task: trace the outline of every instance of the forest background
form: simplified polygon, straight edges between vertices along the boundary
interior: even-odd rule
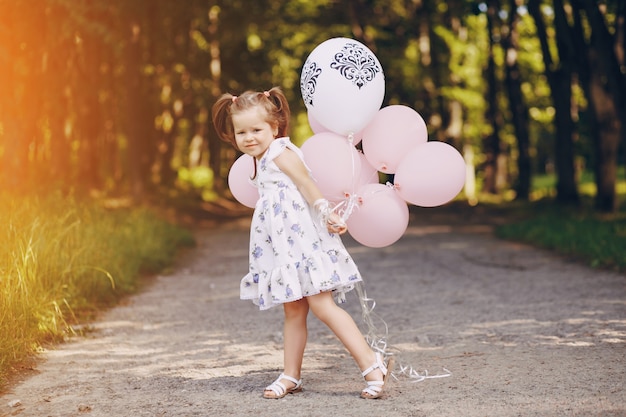
[[[416,109],[427,123],[430,139],[448,142],[461,151],[470,168],[464,197],[473,203],[493,197],[528,200],[546,195],[534,195],[533,180],[550,173],[555,178],[554,197],[561,203],[579,203],[582,179],[588,178],[598,211],[617,211],[618,166],[625,161],[626,69],[624,62],[624,1],[567,0],[453,1],[423,0],[270,0],[186,1],[182,3],[165,0],[0,0],[0,78],[3,87],[0,96],[0,185],[3,190],[26,192],[61,189],[65,192],[103,196],[130,196],[139,201],[155,193],[171,195],[186,189],[209,201],[230,196],[225,178],[237,154],[228,144],[220,143],[210,125],[209,109],[221,93],[282,86],[293,108],[293,140],[300,144],[312,135],[299,89],[300,71],[307,56],[318,44],[332,37],[351,37],[365,44],[377,55],[385,73],[386,93],[383,105],[400,104]]]
[[[592,266],[626,269],[626,128],[625,2],[620,0],[485,0],[222,0],[0,0],[0,315],[0,388],[22,360],[48,341],[57,341],[74,332],[72,324],[140,286],[138,276],[168,267],[178,247],[193,244],[190,234],[153,215],[151,208],[176,207],[225,216],[250,212],[234,200],[227,187],[228,170],[239,154],[228,144],[218,141],[210,123],[209,110],[219,94],[283,87],[293,109],[292,138],[299,145],[312,135],[300,90],[300,72],[306,58],[318,44],[332,37],[351,37],[370,47],[384,68],[386,93],[383,105],[402,104],[417,110],[427,123],[429,139],[447,142],[460,151],[468,165],[466,186],[457,199],[468,207],[521,202],[533,212],[531,221],[497,229],[500,236],[526,239],[582,257]],[[538,217],[537,201],[551,213]]]

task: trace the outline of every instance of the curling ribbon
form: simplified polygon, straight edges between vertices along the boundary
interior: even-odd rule
[[[332,210],[339,214],[343,221],[345,222],[355,209],[358,208],[357,201],[358,203],[358,196],[354,193],[350,194],[345,196],[347,197],[342,201],[336,204]]]
[[[362,313],[362,318],[367,328],[367,332],[365,336],[367,342],[373,350],[382,354],[385,359],[394,355],[387,343],[388,331],[388,324],[378,315],[374,311],[376,304],[375,300],[367,296],[363,282],[359,282],[354,286],[360,301]],[[346,193],[345,199],[334,206],[332,210],[339,214],[344,222],[345,222],[355,209],[359,208],[358,204],[359,198],[356,192],[356,179],[354,153],[351,153],[352,173],[352,188],[351,193]],[[429,379],[448,377],[452,375],[450,371],[443,367],[444,374],[430,375],[426,369],[421,373],[409,365],[405,365],[398,363],[399,371],[390,373],[392,377],[397,380],[399,376],[403,376],[407,377],[414,382],[419,382]],[[373,319],[375,316],[382,324],[384,328],[384,335],[379,335]],[[354,135],[351,131],[347,137],[348,146],[353,147]],[[385,185],[391,188],[396,188],[396,186],[388,181]]]
[[[376,305],[375,300],[367,296],[363,283],[364,282],[360,282],[355,285],[355,289],[359,298],[362,311],[362,318],[367,328],[367,332],[365,336],[367,342],[373,350],[382,354],[385,359],[396,354],[389,351],[390,347],[387,342],[388,332],[388,325],[384,320],[373,311]],[[443,367],[444,374],[429,375],[429,371],[425,370],[421,373],[411,366],[398,363],[399,371],[395,372],[392,370],[391,376],[398,381],[400,376],[404,376],[408,378],[413,382],[421,382],[427,379],[431,379],[447,377],[453,375],[450,371]],[[384,335],[378,335],[378,331],[374,323],[373,316],[380,320],[384,328]]]

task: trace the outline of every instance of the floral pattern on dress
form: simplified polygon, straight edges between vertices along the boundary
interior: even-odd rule
[[[285,137],[274,140],[257,165],[257,177],[252,183],[258,187],[260,197],[254,212],[250,231],[249,273],[241,280],[240,291],[241,298],[251,300],[262,310],[287,302],[293,301],[325,291],[331,291],[339,303],[345,301],[345,294],[354,288],[354,284],[362,280],[357,267],[343,244],[339,235],[330,233],[317,221],[313,210],[308,204],[289,177],[279,169],[273,160],[287,149],[294,152],[304,161],[302,152]]]

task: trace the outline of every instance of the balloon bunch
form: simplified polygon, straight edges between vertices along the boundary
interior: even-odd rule
[[[439,206],[451,200],[462,190],[465,180],[465,164],[463,158],[455,148],[443,142],[429,141],[425,121],[415,110],[403,105],[391,105],[381,109],[385,91],[383,70],[376,56],[363,43],[347,38],[332,38],[318,45],[307,58],[302,70],[300,83],[302,96],[307,109],[309,122],[314,135],[305,141],[301,148],[306,162],[324,196],[331,201],[347,223],[349,232],[356,241],[368,247],[385,247],[395,242],[405,233],[409,220],[408,203],[425,207]],[[244,205],[254,207],[258,194],[247,181],[253,169],[252,157],[244,155],[235,161],[229,175],[229,186],[235,198]],[[394,174],[394,183],[379,184],[379,173]],[[362,153],[355,146],[361,143]]]

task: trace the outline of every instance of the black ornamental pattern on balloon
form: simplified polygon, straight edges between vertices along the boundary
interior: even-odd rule
[[[318,67],[317,63],[307,60],[305,63],[302,73],[301,82],[301,91],[305,104],[312,106],[313,104],[313,98],[317,86],[318,78],[323,70]]]
[[[383,71],[376,62],[374,55],[368,52],[365,48],[354,43],[348,43],[343,47],[342,51],[336,54],[333,61],[330,65],[330,67],[339,71],[346,79],[350,81],[360,89],[375,78],[378,73]]]
[[[344,78],[360,89],[365,86],[375,78],[378,73],[382,73],[382,69],[377,63],[375,56],[365,48],[355,43],[348,43],[343,46],[341,51],[335,54],[332,61],[329,65],[331,69],[337,70]],[[301,88],[304,102],[308,105],[313,106],[313,99],[317,85],[318,79],[322,72],[322,68],[315,62],[307,60],[303,68],[301,83]]]

